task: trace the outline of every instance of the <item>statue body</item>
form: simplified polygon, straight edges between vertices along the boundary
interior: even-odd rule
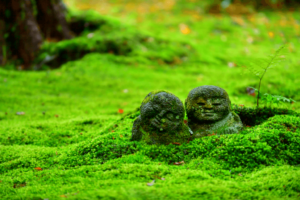
[[[182,143],[186,142],[190,140],[192,135],[190,129],[183,123],[184,115],[185,111],[182,103],[179,98],[172,94],[168,92],[164,91],[155,91],[149,93],[144,99],[140,108],[140,114],[134,122],[132,132],[132,136],[131,140],[142,140],[149,144],[157,144]]]
[[[201,137],[206,136],[212,134],[230,134],[239,132],[243,127],[242,123],[238,115],[231,111],[231,103],[228,95],[226,91],[220,87],[207,85],[205,86],[201,86],[191,90],[185,102],[186,109],[188,118],[188,125],[194,133],[194,137]]]

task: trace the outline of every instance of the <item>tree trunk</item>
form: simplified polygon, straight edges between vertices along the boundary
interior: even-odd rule
[[[34,59],[37,52],[38,52],[43,41],[42,36],[37,23],[33,15],[33,11],[32,7],[31,2],[30,0],[12,0],[11,3],[12,9],[14,16],[14,20],[17,26],[17,29],[15,37],[19,38],[18,47],[18,52],[19,56],[23,59],[24,68],[29,68],[29,67]]]
[[[66,21],[64,12],[63,3],[59,0],[38,0],[37,3],[38,14],[37,17],[38,23],[43,33],[45,38],[52,38],[61,39],[71,39],[72,37],[71,33],[68,27],[68,25]]]
[[[3,65],[5,65],[6,61],[6,48],[4,31],[5,29],[5,24],[4,20],[1,20],[0,18],[0,66]]]
[[[4,65],[7,59],[16,58],[20,60],[15,64],[22,65],[22,69],[30,69],[44,39],[49,39],[48,38],[56,40],[68,39],[73,38],[65,18],[64,10],[61,0],[0,0],[0,65]]]
[[[4,20],[0,20],[0,65],[4,65],[6,61],[6,48],[4,36],[4,31],[5,25]]]
[[[5,23],[4,19],[5,13],[5,6],[4,2],[1,2],[0,0],[0,66],[5,64],[6,60],[6,51],[5,34]]]

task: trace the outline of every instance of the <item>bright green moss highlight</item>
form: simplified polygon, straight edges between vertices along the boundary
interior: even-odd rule
[[[246,130],[239,134],[206,137],[196,139],[187,144],[160,146],[146,144],[142,142],[130,142],[130,128],[136,114],[132,114],[104,129],[93,139],[88,140],[66,147],[9,146],[1,146],[0,180],[2,185],[0,192],[4,198],[9,198],[12,194],[16,197],[58,198],[59,195],[65,194],[69,198],[80,199],[84,198],[117,197],[117,195],[124,195],[124,199],[130,199],[130,195],[136,195],[137,199],[151,198],[157,195],[162,195],[169,200],[179,195],[190,198],[195,198],[199,195],[208,199],[216,195],[221,198],[263,198],[270,199],[274,197],[281,198],[287,197],[296,198],[299,193],[300,159],[300,121],[298,117],[292,115],[276,116],[271,118],[262,124]],[[185,165],[177,166],[171,163],[185,161]],[[145,184],[155,179],[155,184],[150,187]],[[35,170],[37,166],[43,168],[42,172]],[[80,127],[82,123],[78,121],[74,127]],[[20,186],[26,183],[26,187]],[[16,189],[12,186],[21,187]],[[116,132],[111,132],[112,128]],[[100,188],[95,191],[95,187]]]

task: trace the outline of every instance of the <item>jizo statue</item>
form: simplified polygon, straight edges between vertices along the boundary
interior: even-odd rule
[[[194,133],[194,137],[201,137],[206,136],[210,134],[230,134],[239,132],[243,127],[242,123],[238,115],[231,111],[231,103],[227,92],[223,89],[217,86],[205,85],[206,86],[201,86],[191,90],[185,102],[186,109],[188,118],[188,125]]]
[[[179,98],[172,94],[166,91],[154,91],[149,93],[142,102],[140,109],[140,114],[134,122],[132,132],[132,136],[131,140],[142,140],[149,144],[157,144],[184,143],[199,137],[207,136],[211,134],[216,134],[216,135],[237,133],[242,130],[243,126],[239,116],[231,110],[231,103],[227,92],[223,89],[216,86],[207,85],[198,87],[190,91],[186,100],[185,104],[188,120],[188,126],[185,125],[183,121],[185,112],[183,105]]]
[[[140,114],[134,123],[132,131],[132,136],[131,140],[143,140],[149,144],[162,144],[179,143],[183,143],[189,141],[192,137],[192,133],[188,127],[184,123],[184,116],[185,112],[183,104],[178,97],[166,91],[153,91],[148,94],[143,101],[140,108]]]

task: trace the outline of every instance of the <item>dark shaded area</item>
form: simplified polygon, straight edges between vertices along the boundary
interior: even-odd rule
[[[252,5],[257,9],[280,9],[284,8],[286,9],[290,8],[291,9],[295,7],[300,5],[300,2],[297,0],[235,0],[234,2],[238,3],[239,2],[243,4],[247,4]]]
[[[70,19],[68,22],[71,31],[77,35],[81,34],[83,32],[89,32],[94,31],[104,26],[109,26],[109,24],[107,20],[103,18],[93,19],[92,20],[88,13],[82,13],[79,15],[70,15]]]
[[[91,49],[85,44],[83,40],[77,40],[62,42],[61,45],[53,43],[48,45],[44,48],[41,51],[43,59],[41,62],[36,65],[35,69],[40,70],[43,64],[45,64],[51,68],[58,68],[63,64],[69,61],[76,60],[81,58],[85,55],[92,52],[104,53],[108,53],[118,55],[126,55],[132,51],[132,47],[128,46],[125,41],[121,38],[116,40],[113,37],[112,39],[106,38],[101,38],[94,40],[92,47]],[[50,56],[48,61],[47,56],[43,58],[43,53]]]
[[[12,0],[10,1],[0,1],[0,38],[1,54],[0,61],[1,65],[5,64],[7,60],[19,60],[15,63],[21,66],[22,69],[29,69],[40,49],[41,45],[45,39],[50,40],[54,40],[69,39],[73,37],[68,27],[65,17],[64,11],[61,0],[45,0],[41,1],[27,0]]]
[[[55,38],[60,40],[65,39],[71,39],[72,35],[68,27],[67,20],[66,22],[65,15],[65,9],[64,5],[61,0],[47,1],[42,0],[44,1],[36,1],[37,14],[36,18],[41,30],[44,34],[45,39],[46,38]]]
[[[136,63],[143,63],[156,62],[159,64],[175,65],[185,61],[188,55],[195,53],[194,49],[187,43],[163,39],[139,32],[133,27],[124,26],[118,22],[110,19],[103,18],[98,15],[93,15],[93,13],[89,16],[88,12],[82,12],[81,15],[71,14],[70,26],[79,36],[71,40],[66,40],[55,43],[45,43],[41,49],[39,55],[35,61],[35,65],[34,69],[39,70],[50,68],[57,68],[66,62],[79,59],[89,53],[113,54],[121,57],[117,58],[116,56],[114,61],[123,63],[130,60],[131,64]]]
[[[224,12],[229,14],[232,15],[245,15],[250,14],[253,12],[251,8],[255,10],[288,10],[292,11],[299,7],[300,6],[300,2],[297,0],[214,0],[207,8],[207,12],[213,14],[219,14]]]
[[[275,108],[267,107],[257,109],[253,108],[243,107],[235,105],[234,105],[232,110],[239,115],[241,119],[244,126],[253,126],[258,125],[266,121],[267,119],[276,115],[289,115],[300,116],[300,114],[294,111],[286,109],[279,108]]]

